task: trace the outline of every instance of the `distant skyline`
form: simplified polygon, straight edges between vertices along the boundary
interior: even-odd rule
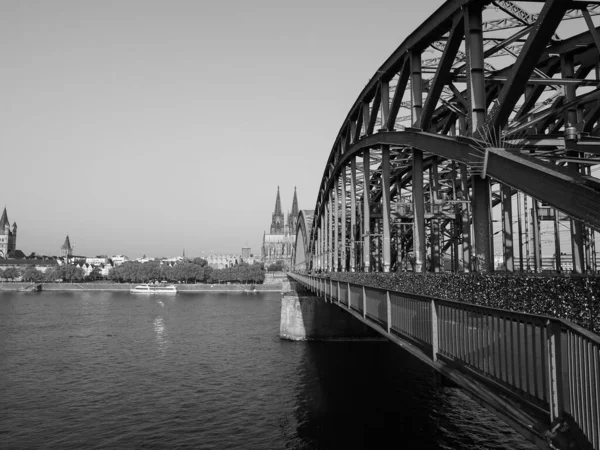
[[[57,254],[68,233],[78,255],[125,254],[130,257],[179,255],[185,247],[186,255],[199,256],[207,252],[239,253],[246,244],[258,255],[263,234],[269,227],[279,184],[283,211],[291,209],[294,185],[297,189],[300,209],[313,209],[324,165],[343,119],[363,87],[383,62],[419,24],[444,2],[423,0],[409,5],[399,1],[313,0],[294,2],[281,0],[167,1],[7,1],[0,2],[0,69],[2,176],[0,207],[7,206],[9,220],[19,224],[17,247],[25,252]]]

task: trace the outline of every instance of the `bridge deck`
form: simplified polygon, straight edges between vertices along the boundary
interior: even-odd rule
[[[567,448],[568,442],[576,441],[579,448],[600,449],[600,337],[565,320],[425,297],[297,274],[290,274],[295,279],[326,299],[335,303],[461,386],[475,400],[495,412],[538,445],[546,448],[551,441],[560,448]]]

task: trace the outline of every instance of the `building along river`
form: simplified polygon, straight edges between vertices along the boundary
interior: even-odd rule
[[[430,369],[388,342],[294,342],[279,340],[280,293],[217,293],[139,296],[121,292],[0,292],[0,440],[2,449],[46,448],[51,449],[179,448],[200,449],[348,449],[352,448],[449,449],[532,449],[536,448],[498,419],[467,398],[458,388],[440,387]]]

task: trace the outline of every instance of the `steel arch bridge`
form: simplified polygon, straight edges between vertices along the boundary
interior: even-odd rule
[[[592,174],[600,159],[600,29],[594,22],[600,11],[600,1],[550,0],[543,2],[512,2],[501,0],[448,0],[422,24],[387,59],[364,87],[341,125],[325,167],[313,215],[303,211],[298,222],[296,247],[291,266],[298,270],[355,271],[391,271],[411,264],[414,270],[490,271],[494,269],[494,218],[502,238],[503,266],[510,271],[517,269],[515,258],[521,259],[529,243],[521,243],[522,232],[512,228],[530,225],[534,267],[541,270],[541,220],[554,223],[554,268],[561,267],[559,227],[566,227],[574,272],[596,270],[595,231],[600,229],[600,181]]]

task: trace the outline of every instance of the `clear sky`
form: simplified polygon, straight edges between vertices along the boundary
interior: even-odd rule
[[[57,254],[68,233],[78,255],[125,254],[130,257],[179,255],[184,247],[187,255],[200,256],[209,252],[240,253],[242,246],[248,245],[259,254],[263,233],[269,227],[279,184],[284,212],[290,210],[295,185],[301,209],[313,209],[324,165],[342,121],[364,85],[396,47],[443,2],[437,0],[410,2],[383,0],[252,0],[187,1],[113,0],[0,0],[0,168],[0,207],[6,205],[9,219],[18,223],[17,247],[26,252]]]

